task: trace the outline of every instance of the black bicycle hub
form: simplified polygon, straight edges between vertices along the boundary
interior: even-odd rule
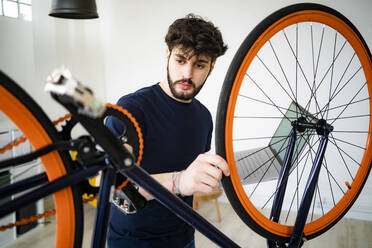
[[[293,127],[297,128],[295,129],[302,133],[303,132],[307,129],[315,129],[318,135],[328,134],[333,131],[334,127],[326,122],[326,120],[322,119],[317,120],[317,122],[308,122],[305,117],[301,116],[296,120],[291,123]]]

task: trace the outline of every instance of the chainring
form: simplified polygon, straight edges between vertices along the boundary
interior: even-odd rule
[[[100,120],[104,123],[107,117],[111,116],[116,118],[122,122],[125,127],[122,134],[118,138],[123,145],[127,144],[131,146],[133,150],[132,152],[136,161],[136,164],[139,165],[142,159],[144,146],[142,132],[137,122],[133,116],[126,110],[119,106],[107,103],[106,105],[106,109],[103,115]],[[68,120],[66,120],[64,125],[62,125],[62,131],[60,132],[64,139],[69,140],[71,139],[71,132],[73,128],[78,122],[73,116]],[[97,195],[99,188],[94,186],[87,180],[80,183],[82,194],[93,195]],[[115,186],[118,187],[118,186],[123,187],[128,183],[128,179],[119,173],[118,172],[116,179]]]

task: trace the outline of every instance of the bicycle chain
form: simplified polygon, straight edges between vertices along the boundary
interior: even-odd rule
[[[139,165],[142,159],[143,153],[143,139],[142,132],[137,122],[133,116],[126,110],[119,106],[107,103],[106,107],[124,114],[125,118],[129,119],[130,122],[133,126],[138,136],[138,141],[139,145],[138,150],[137,164]],[[18,226],[26,225],[32,222],[34,222],[40,219],[48,217],[56,214],[56,210],[52,209],[41,214],[35,215],[28,218],[25,218],[14,223],[9,223],[5,225],[0,226],[0,231],[2,232],[12,228]],[[9,150],[18,145],[25,142],[27,138],[23,136],[22,137],[0,149],[0,154],[4,153]],[[62,122],[71,118],[72,115],[70,113],[52,122],[55,126]],[[115,188],[115,192],[121,189],[126,186],[130,179],[126,179],[125,181]],[[90,197],[83,200],[84,205],[85,204],[96,199],[97,197],[96,195]]]
[[[20,137],[12,143],[10,143],[4,147],[0,148],[0,154],[2,154],[9,150],[13,149],[12,148],[17,146],[27,141],[27,138],[23,136]],[[72,115],[70,114],[66,114],[66,115],[54,121],[53,122],[54,125],[56,125],[65,120],[71,118]]]

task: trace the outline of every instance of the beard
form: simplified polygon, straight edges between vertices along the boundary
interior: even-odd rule
[[[172,94],[176,99],[184,101],[188,101],[193,99],[200,91],[201,89],[204,86],[206,79],[207,81],[208,75],[202,84],[198,87],[196,87],[195,83],[190,79],[183,79],[175,81],[172,81],[171,77],[170,79],[169,69],[167,65],[167,78],[169,87]],[[190,85],[191,87],[191,91],[189,92],[183,92],[185,91],[178,92],[176,89],[176,84],[178,84],[179,83],[186,83]]]

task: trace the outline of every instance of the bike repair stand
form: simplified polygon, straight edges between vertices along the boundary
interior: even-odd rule
[[[333,126],[330,125],[323,119],[318,120],[317,123],[308,123],[304,117],[301,117],[292,122],[292,129],[290,135],[289,145],[284,156],[283,165],[281,169],[271,212],[270,219],[276,222],[279,222],[280,214],[282,207],[284,196],[291,167],[293,154],[296,141],[296,135],[297,131],[302,133],[307,129],[315,129],[318,135],[322,135],[320,142],[315,158],[304,192],[298,212],[290,241],[288,245],[283,242],[279,242],[268,240],[267,243],[268,248],[282,248],[286,247],[291,248],[300,248],[306,239],[303,232],[313,196],[314,195],[323,159],[328,141],[328,134],[333,131]]]

